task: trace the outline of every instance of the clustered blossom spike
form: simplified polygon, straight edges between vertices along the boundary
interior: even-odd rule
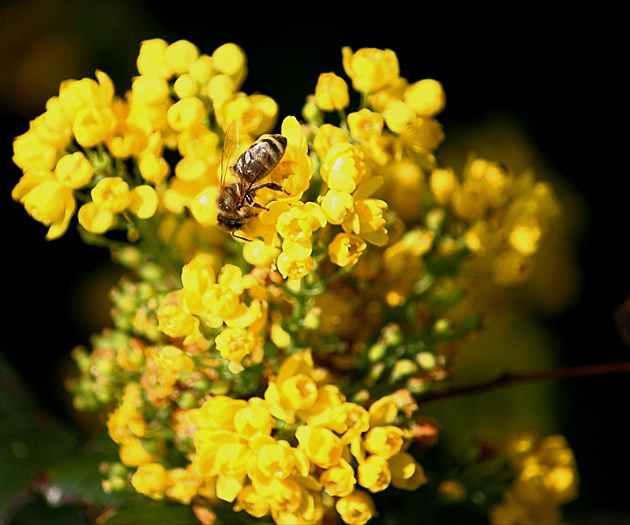
[[[106,413],[108,434],[119,447],[119,456],[103,486],[108,491],[132,486],[139,494],[192,506],[200,517],[221,501],[256,518],[269,516],[277,523],[317,524],[336,518],[349,525],[362,525],[379,513],[372,495],[389,489],[420,490],[431,479],[422,467],[423,455],[436,440],[440,425],[421,416],[422,395],[452,375],[452,353],[480,324],[480,314],[469,307],[462,278],[480,278],[507,288],[525,282],[532,272],[533,259],[559,210],[552,188],[529,173],[515,174],[494,161],[471,156],[460,172],[437,164],[435,153],[445,137],[437,117],[446,104],[443,86],[433,78],[410,81],[401,76],[397,55],[391,50],[343,48],[341,66],[348,80],[333,72],[321,73],[304,106],[302,119],[287,115],[278,125],[288,145],[269,177],[283,192],[265,186],[251,194],[255,211],[234,238],[217,227],[217,195],[222,183],[222,149],[228,125],[236,121],[241,152],[278,124],[278,104],[269,96],[240,91],[248,70],[244,50],[230,42],[205,55],[190,41],[166,42],[157,38],[142,43],[131,88],[119,97],[108,75],[98,70],[95,79],[67,80],[24,134],[15,139],[13,161],[25,172],[11,194],[33,218],[48,228],[47,239],[62,237],[75,217],[85,241],[109,245],[116,261],[131,270],[112,291],[112,326],[93,338],[91,352],[79,347],[72,353],[82,375],[72,385],[76,408]],[[490,516],[503,517],[514,501],[526,506],[531,467],[521,455],[513,467],[519,477]],[[571,461],[562,464],[564,484],[550,511],[573,497],[576,479]],[[549,476],[544,459],[537,463],[536,480]],[[359,107],[350,110],[350,86],[360,94]],[[554,454],[571,449],[558,441]]]

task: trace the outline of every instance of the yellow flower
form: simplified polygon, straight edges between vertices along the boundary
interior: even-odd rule
[[[248,243],[243,246],[243,257],[251,265],[259,267],[270,267],[272,263],[277,257],[280,252],[280,250],[274,246],[266,244],[265,242],[259,239],[255,239]]]
[[[189,505],[192,499],[197,493],[198,489],[201,484],[202,480],[199,474],[189,467],[187,468],[175,468],[167,471],[166,496],[185,505]]]
[[[489,206],[497,208],[504,205],[508,199],[513,180],[512,176],[508,173],[500,165],[495,162],[491,162],[484,159],[471,157],[464,168],[463,179],[478,181],[482,188],[485,196],[488,202]]]
[[[91,192],[92,199],[95,205],[100,209],[108,211],[112,213],[117,213],[122,211],[128,207],[131,202],[131,196],[128,184],[120,177],[109,177],[100,180]]]
[[[391,481],[391,472],[386,458],[378,455],[369,455],[364,461],[360,462],[357,470],[358,482],[361,486],[369,490],[374,493],[384,490],[388,487]]]
[[[305,497],[305,490],[294,478],[280,479],[271,479],[265,478],[265,483],[253,483],[257,491],[267,497],[271,509],[272,517],[275,513],[290,514],[295,513],[301,506]],[[287,520],[277,521],[281,523],[299,523],[294,516]]]
[[[401,452],[389,458],[389,467],[392,476],[391,483],[394,487],[410,491],[415,490],[428,481],[423,469],[409,453],[405,452]]]
[[[169,107],[166,113],[167,122],[172,129],[178,132],[193,130],[200,125],[202,121],[206,116],[206,111],[202,101],[196,97],[187,97],[178,101]]]
[[[343,65],[343,69],[352,81],[354,89],[367,93],[371,93],[387,86],[395,81],[398,77],[400,70],[398,63],[398,58],[394,52],[390,49],[383,50],[372,48],[364,48],[360,49],[355,53],[348,47],[344,47],[341,51]]]
[[[452,207],[454,212],[460,217],[466,219],[473,219],[481,216],[486,212],[488,204],[487,197],[484,191],[482,184],[476,180],[467,179],[461,185],[457,186],[452,196]]]
[[[252,459],[251,456],[252,454],[246,443],[238,441],[222,444],[218,449],[216,455],[213,471],[214,475],[224,476],[230,478],[242,479],[246,475],[248,462]],[[228,501],[233,500],[236,494],[234,496],[226,500]]]
[[[13,162],[24,171],[35,169],[52,170],[57,160],[57,148],[44,142],[34,133],[30,131],[15,138],[13,144]]]
[[[139,466],[132,478],[131,482],[135,490],[139,493],[156,500],[162,500],[164,496],[168,481],[168,474],[165,468],[160,463],[147,463]]]
[[[219,327],[228,319],[240,312],[239,307],[241,307],[240,294],[232,290],[228,286],[216,283],[210,286],[206,291],[202,299],[202,304],[211,316],[206,319],[206,324],[213,327]],[[244,304],[241,308],[245,308]]]
[[[217,48],[212,55],[212,64],[214,69],[219,72],[227,75],[233,79],[235,88],[238,88],[247,74],[247,62],[245,53],[239,46],[233,43],[226,43]]]
[[[165,78],[154,74],[145,74],[134,78],[131,88],[131,93],[133,104],[141,103],[149,105],[159,105],[165,102],[169,99],[169,84]]]
[[[192,463],[194,468],[200,472],[204,478],[216,476],[216,463],[219,449],[224,445],[233,443],[242,444],[243,442],[236,433],[227,429],[215,428],[202,428],[194,431],[193,440],[195,451]]]
[[[106,232],[114,224],[114,214],[106,210],[101,209],[92,202],[87,203],[82,205],[78,212],[78,216],[79,224],[91,233],[102,234]]]
[[[216,108],[217,114],[217,119],[222,126],[226,128],[228,124],[234,121],[239,121],[240,126],[239,131],[244,135],[249,135],[253,137],[257,137],[270,131],[276,123],[278,107],[275,101],[271,98],[267,96],[259,94],[250,95],[240,92],[227,100],[220,108]]]
[[[313,379],[307,375],[303,374],[296,374],[283,381],[280,385],[280,395],[283,405],[293,411],[305,410],[309,409],[316,402],[318,394],[317,386]]]
[[[284,191],[288,193],[287,199],[294,201],[302,195],[309,188],[314,169],[313,162],[309,154],[308,144],[301,125],[295,117],[289,116],[282,121],[281,134],[287,138],[287,147],[284,155],[280,163],[274,170],[272,175],[280,181]],[[306,203],[305,206],[308,212],[315,213],[310,209],[315,203]],[[273,198],[278,198],[278,192],[274,193]]]
[[[114,86],[109,76],[103,72],[97,70],[96,75],[97,81],[89,78],[84,78],[78,81],[72,80],[62,82],[60,88],[58,100],[61,107],[67,116],[70,122],[74,123],[79,112],[83,109],[90,108],[108,110],[111,112],[111,106],[114,95]],[[105,121],[109,121],[109,116],[103,116]],[[85,124],[91,125],[89,121]]]
[[[438,81],[431,79],[425,79],[416,82],[407,87],[405,91],[404,98],[405,103],[412,107],[417,115],[424,117],[434,117],[444,109],[446,101],[444,90],[442,86]]]
[[[264,445],[258,450],[257,457],[257,467],[262,474],[268,478],[273,479],[286,479],[291,475],[296,465],[296,460],[292,447],[285,441],[280,441],[275,443]]]
[[[277,232],[282,236],[282,252],[277,258],[276,263],[281,273],[285,276],[291,275],[291,278],[297,278],[296,272],[306,271],[302,277],[312,269],[310,256],[312,252],[311,237],[313,231],[326,225],[326,219],[322,210],[317,204],[310,202],[304,204],[300,202],[285,212],[280,213],[277,218],[276,225]],[[303,269],[299,268],[303,263]]]
[[[326,216],[327,221],[332,224],[340,225],[345,219],[348,214],[354,212],[354,200],[351,194],[347,192],[330,189],[323,197],[321,201],[321,207]]]
[[[355,202],[355,211],[358,222],[358,228],[344,222],[344,231],[360,234],[363,239],[377,246],[383,246],[387,244],[388,240],[388,234],[385,226],[386,220],[385,216],[387,209],[387,203],[379,199],[362,199]]]
[[[531,442],[531,447],[514,458],[512,462],[518,473],[511,491],[519,501],[532,505],[544,505],[551,502],[555,505],[561,505],[575,498],[577,493],[578,477],[573,453],[562,435],[552,435],[542,439],[534,438]],[[522,439],[521,435],[512,440],[516,442]],[[511,448],[515,448],[515,443],[510,443]]]
[[[370,405],[369,410],[370,419],[369,423],[371,427],[386,425],[389,425],[394,422],[398,413],[398,409],[394,395],[388,395],[380,398]]]
[[[190,66],[188,72],[196,81],[200,83],[207,82],[211,77],[213,72],[212,61],[212,57],[206,54],[201,54],[196,58]]]
[[[257,349],[260,344],[259,339],[253,331],[240,327],[233,328],[227,327],[215,338],[216,347],[223,358],[233,363],[239,364],[247,356],[251,354]]]
[[[359,259],[366,247],[366,243],[357,235],[345,233],[338,233],[328,247],[328,252],[331,262],[341,267],[345,267],[352,266],[357,263]]]
[[[83,152],[79,151],[71,154],[65,155],[59,159],[55,168],[55,175],[57,179],[69,188],[76,189],[86,185],[92,178],[94,170]]]
[[[357,404],[343,401],[343,395],[334,388],[321,387],[316,405],[305,414],[300,416],[311,424],[328,428],[341,436],[342,443],[347,444],[351,443],[369,428],[369,417],[368,413],[364,408]]]
[[[342,497],[351,494],[354,490],[356,484],[356,480],[352,466],[347,461],[342,458],[337,464],[323,471],[319,479],[323,489],[329,496],[338,496]]]
[[[330,71],[329,73],[323,73],[319,75],[315,90],[315,102],[319,108],[325,111],[335,111],[345,109],[349,103],[349,98],[348,87],[345,80]]]
[[[452,195],[457,187],[458,182],[452,170],[450,169],[436,169],[431,172],[429,180],[431,190],[438,204],[445,205],[449,203]]]
[[[269,403],[269,409],[274,417],[291,423],[295,421],[295,410],[306,411],[314,405],[318,397],[317,385],[310,376],[313,368],[312,356],[309,350],[299,353],[293,354],[285,359],[280,367],[277,376],[269,383],[264,395],[265,400]]]
[[[426,186],[426,182],[422,167],[408,159],[402,159],[398,161],[390,161],[387,165],[385,171],[385,179],[383,187],[379,189],[379,197],[385,200],[388,204],[388,208],[394,210],[399,217],[409,224],[417,223],[425,213],[421,201]]]
[[[200,89],[199,85],[195,78],[190,74],[186,73],[178,77],[173,85],[173,89],[176,97],[182,99],[188,97],[193,97],[199,95]]]
[[[181,279],[183,289],[180,294],[187,309],[196,314],[202,311],[201,297],[216,280],[213,264],[215,262],[211,255],[202,253],[197,255],[182,268]]]
[[[167,345],[159,348],[153,355],[154,361],[159,368],[167,372],[177,374],[194,369],[195,365],[191,357],[187,355],[180,349],[171,345]]]
[[[134,215],[141,219],[147,219],[153,216],[158,208],[159,198],[157,193],[153,187],[148,185],[141,185],[131,189],[131,201],[128,208]]]
[[[164,60],[174,74],[181,74],[187,72],[198,57],[199,55],[199,49],[193,44],[186,40],[179,40],[170,44],[164,51]]]
[[[158,206],[158,195],[152,187],[144,185],[136,187],[130,190],[128,183],[120,177],[107,177],[99,181],[91,191],[92,201],[83,205],[79,211],[79,222],[87,230],[93,233],[100,234],[105,232],[113,225],[116,214],[128,209],[142,220],[153,216]]]
[[[354,53],[349,46],[342,48],[342,59],[344,70],[351,79],[355,90],[370,93],[385,87],[394,82],[399,77],[399,65],[397,56],[391,49],[381,50],[373,48],[363,48]]]
[[[218,395],[208,399],[197,409],[188,410],[186,417],[192,424],[201,429],[217,429],[229,431],[235,431],[235,415],[242,409],[248,406],[247,401],[240,399],[234,399],[224,395]],[[235,435],[234,439],[241,439]]]
[[[102,108],[87,107],[81,109],[77,112],[73,122],[72,130],[76,140],[83,147],[90,148],[106,141],[114,131],[116,124],[116,119],[110,107]]]
[[[72,131],[71,127],[72,123],[68,118],[60,104],[58,97],[51,97],[46,104],[46,111],[41,115],[35,118],[30,124],[29,131],[35,134],[40,141],[55,148],[60,151],[66,150],[72,141]]]
[[[226,74],[215,74],[208,79],[207,83],[200,93],[206,94],[212,102],[215,111],[220,111],[228,100],[230,100],[237,90],[237,88],[232,78]],[[219,119],[219,122],[223,125],[230,124]]]
[[[343,450],[343,445],[339,437],[335,435],[332,431],[326,428],[314,427],[311,425],[308,424],[297,427],[295,435],[299,443],[299,447],[304,451],[311,462],[322,468],[329,468],[337,463],[341,457]]]
[[[235,511],[243,510],[255,518],[260,518],[266,516],[270,511],[268,500],[267,498],[256,491],[252,485],[247,485],[237,494],[236,503],[234,507]]]
[[[155,75],[162,78],[169,78],[171,75],[171,69],[165,59],[165,53],[168,46],[167,42],[161,39],[155,38],[156,39],[144,40],[141,44],[136,64],[138,70],[141,75]]]
[[[199,340],[201,336],[199,329],[199,319],[180,306],[173,304],[167,304],[160,308],[158,314],[158,330],[170,337],[175,338],[184,337],[184,344],[192,344]]]
[[[194,155],[189,155],[181,158],[175,168],[175,176],[182,182],[187,183],[204,183],[210,178],[216,166],[209,163],[202,157]],[[201,191],[206,191],[209,187],[204,187]]]
[[[383,112],[383,117],[388,128],[395,133],[399,134],[411,129],[416,117],[414,109],[403,101],[394,101],[387,106]]]
[[[508,237],[510,245],[518,252],[525,256],[530,256],[536,253],[542,237],[542,227],[537,217],[533,214],[524,213],[513,222]]]
[[[144,418],[139,410],[143,404],[142,395],[139,384],[131,382],[126,385],[122,398],[122,403],[112,412],[109,415],[106,423],[109,435],[115,443],[120,443],[127,437],[133,435],[140,437],[144,436],[146,426]]]
[[[322,125],[316,130],[316,134],[313,140],[313,148],[320,159],[324,159],[329,149],[335,144],[348,141],[348,137],[345,131],[338,127],[327,123]]]
[[[119,449],[118,453],[122,463],[127,466],[140,466],[151,463],[156,460],[156,456],[145,449],[140,439],[134,436],[126,436],[119,444]]]
[[[561,521],[561,513],[558,507],[575,498],[579,481],[573,453],[562,435],[552,435],[542,439],[530,433],[516,436],[507,444],[507,456],[514,470],[514,482],[504,493],[502,502],[492,508],[490,512],[490,519],[492,524],[507,523],[555,523]]]
[[[170,171],[170,166],[164,158],[160,155],[149,151],[145,151],[138,156],[138,168],[143,179],[149,182],[156,183],[166,178]]]
[[[71,189],[59,181],[50,171],[42,170],[31,170],[23,175],[12,191],[12,198],[22,203],[29,215],[49,228],[46,239],[55,239],[61,236],[67,229],[70,221],[76,209],[76,202]]]
[[[302,259],[295,259],[285,252],[283,252],[278,255],[276,262],[277,268],[283,277],[290,279],[299,279],[309,274],[314,267],[314,260],[309,256]]]
[[[189,208],[192,215],[199,224],[205,227],[217,225],[217,208],[216,204],[218,191],[218,186],[206,186],[193,196],[189,203]],[[170,195],[175,196],[177,189],[175,185],[171,188],[176,192]]]
[[[364,108],[356,112],[351,113],[347,115],[348,126],[352,137],[361,142],[368,142],[379,138],[382,134],[384,123],[383,116],[379,113]]]
[[[322,177],[329,187],[331,189],[348,193],[352,193],[363,178],[366,172],[366,168],[360,150],[348,142],[344,142],[335,144],[329,148],[320,168]]]
[[[342,519],[347,525],[363,525],[368,522],[371,518],[377,516],[377,513],[372,498],[364,491],[357,489],[352,493],[337,500],[335,507]]]
[[[363,438],[365,449],[369,452],[379,455],[387,459],[400,452],[403,445],[403,433],[401,428],[392,425],[372,427]]]
[[[277,231],[284,239],[288,239],[294,241],[300,241],[309,240],[312,234],[314,227],[320,226],[312,220],[312,216],[302,208],[296,206],[291,208],[286,212],[279,214],[277,221]]]
[[[234,416],[234,425],[235,429],[240,436],[246,439],[259,435],[270,436],[273,426],[273,419],[268,409],[259,398],[251,398],[247,406],[237,411]]]

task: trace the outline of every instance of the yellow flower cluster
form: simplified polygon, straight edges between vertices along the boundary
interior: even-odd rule
[[[243,301],[246,290],[260,286],[250,275],[244,276],[239,267],[228,264],[223,266],[219,274],[215,275],[212,257],[202,253],[191,260],[182,270],[182,289],[166,296],[162,306],[158,312],[158,330],[173,339],[182,338],[184,345],[195,345],[200,348],[208,348],[208,341],[201,335],[200,326],[211,329],[225,328],[216,336],[215,343],[221,357],[229,361],[233,371],[242,371],[241,361],[246,358],[249,364],[261,363],[262,359],[262,342],[258,332],[266,325],[266,301],[253,298],[249,304]]]
[[[474,255],[469,264],[471,268],[488,272],[494,282],[501,286],[512,286],[524,283],[531,275],[532,257],[538,250],[541,240],[549,233],[550,221],[559,214],[559,207],[549,183],[535,181],[531,173],[514,176],[496,163],[477,158],[470,158],[464,168],[462,180],[457,180],[450,170],[437,169],[431,172],[429,183],[437,201],[442,205],[449,206],[453,213],[464,224],[463,240],[466,248]]]
[[[347,402],[339,388],[333,384],[317,382],[318,377],[309,350],[286,358],[275,377],[270,380],[263,398],[236,399],[220,395],[209,398],[198,408],[186,411],[185,416],[194,446],[189,465],[184,469],[167,470],[147,454],[131,480],[137,491],[155,499],[167,496],[186,503],[198,494],[233,503],[236,511],[242,510],[255,517],[271,515],[276,523],[321,523],[324,515],[334,507],[346,524],[361,525],[377,513],[369,493],[384,491],[390,484],[401,489],[414,490],[427,481],[423,469],[406,449],[412,434],[400,426],[401,416],[396,395],[384,396],[366,409],[355,403]],[[117,441],[122,413],[128,413],[124,428],[143,425],[127,408],[128,402],[123,399],[123,404],[109,419],[110,434]]]
[[[333,72],[321,73],[302,110],[303,123],[291,115],[278,122],[278,105],[268,96],[240,91],[248,69],[244,52],[235,44],[224,44],[207,56],[190,42],[155,39],[142,42],[130,90],[118,97],[108,75],[97,70],[96,78],[65,82],[27,132],[14,140],[14,162],[25,172],[12,193],[34,219],[48,227],[49,240],[63,235],[75,214],[86,241],[107,244],[110,230],[125,229],[130,246],[110,242],[116,260],[136,273],[112,292],[114,328],[94,339],[92,354],[80,349],[73,354],[82,375],[74,384],[76,407],[105,411],[108,431],[130,478],[106,486],[132,485],[138,493],[207,509],[223,501],[255,517],[269,516],[277,523],[320,524],[336,513],[348,525],[363,524],[378,513],[371,495],[392,487],[413,491],[429,481],[413,453],[435,439],[439,425],[414,422],[417,398],[452,373],[451,358],[455,345],[480,326],[479,315],[449,316],[465,295],[466,278],[482,278],[505,287],[523,283],[531,274],[532,262],[559,209],[550,186],[527,173],[515,175],[495,162],[471,156],[460,172],[438,166],[435,153],[445,137],[437,117],[446,104],[443,86],[433,78],[411,82],[401,76],[397,55],[392,50],[342,48],[341,64],[347,80]],[[518,456],[519,478],[495,513],[500,517],[517,505],[543,509],[537,502],[553,500],[555,508],[572,495],[571,464],[559,465],[551,441],[543,441]],[[253,147],[279,123],[283,152],[251,160]],[[228,191],[232,208],[218,205],[218,197]],[[217,219],[234,212],[236,229]],[[546,492],[535,492],[543,479]]]
[[[79,211],[79,221],[89,232],[102,233],[112,227],[116,215],[128,211],[140,219],[150,218],[155,212],[158,202],[155,190],[150,185],[138,185],[133,188],[122,177],[105,172],[110,170],[101,147],[115,135],[118,121],[119,100],[115,98],[113,82],[104,72],[96,71],[97,82],[89,78],[62,83],[58,96],[48,100],[46,112],[32,121],[29,130],[15,139],[13,161],[24,171],[24,175],[14,189],[13,198],[23,203],[28,213],[36,220],[49,227],[47,238],[52,239],[62,236],[77,208],[75,192],[88,191],[92,200],[82,205]]]
[[[142,42],[137,62],[139,75],[134,78],[130,89],[123,98],[115,96],[112,80],[102,71],[96,71],[97,82],[88,78],[63,82],[59,94],[48,101],[46,112],[32,121],[29,130],[15,139],[13,160],[25,173],[13,192],[13,198],[23,203],[28,213],[36,220],[49,227],[47,238],[54,239],[64,234],[76,210],[77,198],[84,203],[77,214],[80,225],[90,233],[101,234],[121,226],[129,228],[133,218],[150,219],[163,204],[169,212],[179,213],[188,205],[204,225],[208,220],[208,212],[194,205],[207,201],[210,184],[216,190],[219,161],[219,130],[233,120],[240,120],[242,133],[256,137],[272,128],[277,118],[277,106],[273,100],[263,95],[248,96],[238,90],[247,73],[245,54],[237,45],[229,44],[220,47],[211,55],[202,54],[192,43],[182,40],[169,44],[159,38]],[[164,148],[179,150],[181,158],[173,169],[164,157]]]
[[[515,474],[514,480],[503,495],[503,501],[492,508],[490,513],[491,523],[499,525],[524,523],[539,524],[561,523],[562,519],[560,506],[574,499],[577,493],[578,475],[573,453],[562,435],[554,435],[543,438],[531,434],[514,437],[508,445],[507,455]]]

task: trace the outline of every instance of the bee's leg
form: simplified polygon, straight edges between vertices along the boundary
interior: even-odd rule
[[[249,242],[253,241],[252,240],[241,236],[236,234],[236,232],[232,232],[232,237],[238,239]]]
[[[289,193],[280,185],[276,183],[271,181],[266,181],[268,182],[264,182],[254,185],[249,191],[254,192],[262,188],[267,188],[271,189],[275,191],[280,191],[288,195]]]

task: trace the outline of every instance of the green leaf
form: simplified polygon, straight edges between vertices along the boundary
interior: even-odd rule
[[[118,510],[119,511],[101,524],[104,525],[200,525],[194,514],[190,506],[171,504],[164,502],[157,502],[145,499],[141,504],[124,507]]]
[[[10,525],[31,525],[35,524],[56,525],[86,525],[86,516],[83,509],[75,507],[67,507],[52,508],[45,502],[43,498],[37,497],[21,507],[18,512],[11,516]]]
[[[34,398],[6,361],[0,356],[0,515],[0,522],[4,522],[30,499],[34,480],[49,464],[70,454],[77,447],[78,439],[76,435],[52,417],[37,408]]]
[[[108,494],[103,491],[101,484],[103,477],[99,470],[100,463],[118,461],[117,447],[107,435],[103,434],[91,439],[72,455],[49,466],[42,474],[38,489],[48,499],[51,504],[68,503],[95,505],[120,505],[136,497],[123,493],[112,493]]]

